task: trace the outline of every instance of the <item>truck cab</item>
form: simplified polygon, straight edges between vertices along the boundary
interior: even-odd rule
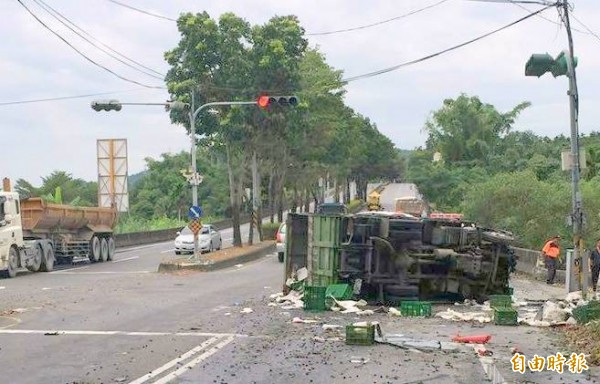
[[[22,225],[21,224],[20,205],[18,193],[12,192],[0,192],[0,260],[6,260],[10,247],[14,246],[19,248],[24,246]]]

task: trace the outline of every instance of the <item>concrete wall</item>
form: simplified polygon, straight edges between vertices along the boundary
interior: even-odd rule
[[[115,235],[115,241],[117,248],[127,247],[141,245],[170,241],[174,241],[176,237],[176,232],[181,231],[180,227],[176,228],[151,231],[120,234]],[[232,219],[225,219],[220,221],[210,223],[218,229],[220,230],[232,227]],[[250,217],[244,214],[241,218],[242,225],[250,221]],[[263,216],[268,218],[268,214]]]

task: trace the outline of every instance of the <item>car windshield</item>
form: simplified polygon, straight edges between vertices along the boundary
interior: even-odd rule
[[[285,234],[286,232],[286,224],[282,224],[279,230],[279,231],[281,234]]]
[[[189,227],[187,226],[183,228],[180,232],[181,235],[193,235],[193,233]]]

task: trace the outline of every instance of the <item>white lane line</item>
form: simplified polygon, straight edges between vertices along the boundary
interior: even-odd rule
[[[165,384],[175,379],[188,371],[195,366],[208,358],[233,341],[234,339],[233,337],[229,337],[224,340],[220,342],[209,350],[203,353],[188,363],[180,367],[180,368],[159,380],[153,383],[156,384]]]
[[[82,267],[78,267],[61,270],[57,270],[52,272],[49,272],[50,274],[65,273],[72,271],[78,270],[85,269],[89,268],[89,266],[84,266]]]
[[[159,252],[162,254],[173,252],[175,251],[174,247],[173,249],[171,249]]]
[[[125,253],[127,252],[140,250],[154,247],[158,246],[169,243],[167,242],[159,242],[161,243],[156,243],[148,245],[139,246],[130,248],[118,249],[117,248],[117,253]]]
[[[0,334],[46,334],[69,335],[79,335],[86,336],[84,335],[107,336],[117,335],[124,336],[177,336],[188,337],[192,336],[197,337],[235,337],[244,338],[249,336],[243,334],[221,333],[199,332],[137,332],[115,331],[98,331],[76,330],[42,330],[20,329],[0,329]]]
[[[482,344],[473,344],[473,348],[479,357],[479,360],[482,366],[484,371],[492,384],[509,384],[503,377],[496,366],[494,358],[490,356],[480,356],[478,350],[485,350],[485,346]]]
[[[199,353],[210,345],[214,343],[220,339],[218,337],[214,337],[185,353],[179,357],[168,362],[162,366],[139,378],[129,383],[130,384],[141,384],[159,375],[165,371],[173,367],[183,361],[190,358]]]
[[[83,272],[71,273],[68,271],[56,271],[55,273],[61,274],[82,275],[88,275],[109,274],[146,274],[154,272],[152,271],[103,271],[87,272]]]
[[[132,260],[139,259],[139,256],[135,256],[127,258],[123,259],[119,259],[112,262],[114,263],[118,263]]]

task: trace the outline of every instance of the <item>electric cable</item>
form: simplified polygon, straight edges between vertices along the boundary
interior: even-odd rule
[[[107,0],[113,3],[132,10],[148,15],[158,18],[176,22],[178,20],[164,16],[146,11],[114,0]]]
[[[371,72],[346,78],[341,80],[341,84],[376,76],[397,70],[401,68],[420,63],[449,52],[463,47],[483,39],[511,27],[532,17],[535,16],[548,9],[554,7],[554,5],[550,5],[531,13],[511,23],[467,41],[418,59],[414,60]]]
[[[26,9],[29,14],[45,28],[47,29],[65,43],[71,48],[85,59],[94,65],[97,66],[110,73],[122,80],[148,88],[163,89],[166,87],[160,86],[155,86],[149,85],[133,80],[127,78],[120,75],[106,67],[98,63],[91,59],[75,47],[65,39],[59,34],[47,25],[33,12],[21,1],[23,0],[17,0],[22,7]]]
[[[84,40],[113,58],[127,66],[147,75],[158,79],[163,80],[165,75],[146,66],[113,49],[109,46],[96,38],[83,29],[78,26],[58,11],[46,3],[42,0],[32,0],[35,2],[42,8],[62,24]],[[97,42],[115,54],[145,69],[154,73],[154,74],[143,71],[115,56],[84,36],[82,36],[82,32],[91,39]]]
[[[56,101],[74,99],[90,97],[101,96],[112,94],[131,92],[143,90],[146,89],[138,88],[136,89],[127,90],[119,91],[113,91],[97,93],[78,95],[57,97],[38,99],[24,100],[4,102],[0,102],[0,106],[14,105],[34,103],[52,101]]]
[[[306,36],[318,36],[349,32],[358,30],[365,29],[402,19],[407,17],[424,11],[433,8],[442,4],[450,0],[442,0],[430,5],[407,13],[399,16],[373,23],[361,26],[355,27],[324,32],[307,33]]]

